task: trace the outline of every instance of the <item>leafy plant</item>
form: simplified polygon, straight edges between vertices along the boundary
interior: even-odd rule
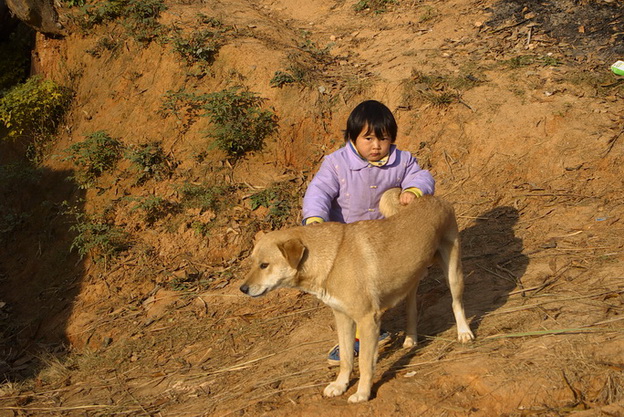
[[[198,208],[203,211],[210,210],[217,212],[221,210],[231,198],[232,193],[236,190],[237,187],[221,185],[212,185],[185,183],[178,190],[182,195],[182,203],[184,207]]]
[[[389,4],[393,4],[397,0],[359,0],[353,7],[356,12],[360,12],[362,11],[369,10],[376,14],[382,13],[386,11]]]
[[[470,74],[458,76],[432,75],[425,74],[417,71],[413,71],[411,77],[404,82],[403,99],[404,105],[409,108],[412,102],[418,100],[428,102],[434,106],[443,107],[451,104],[460,101],[462,92],[474,87],[483,82]]]
[[[99,131],[86,135],[86,140],[73,144],[64,151],[70,155],[66,159],[70,160],[83,170],[76,178],[80,184],[86,187],[90,186],[102,173],[113,168],[121,157],[122,153],[122,144],[117,140],[112,138],[104,131]]]
[[[108,262],[112,258],[116,257],[119,253],[129,248],[130,244],[129,235],[110,222],[100,218],[92,218],[84,214],[80,213],[76,215],[76,223],[70,229],[77,234],[69,250],[77,250],[78,254],[82,257],[89,255],[97,262],[102,261]]]
[[[140,210],[144,212],[144,218],[147,223],[151,225],[171,212],[175,211],[175,205],[167,200],[157,196],[150,196],[138,199],[133,199],[139,203],[132,210]]]
[[[46,138],[54,132],[68,109],[73,95],[70,89],[58,85],[52,81],[36,77],[31,77],[25,83],[12,87],[0,100],[0,120],[8,130],[8,137],[14,139],[22,137],[41,138]]]
[[[166,8],[163,0],[112,0],[100,2],[95,6],[86,6],[83,11],[83,15],[79,22],[80,26],[87,31],[93,29],[95,26],[108,23],[119,20],[133,38],[139,42],[148,43],[157,38],[162,36],[163,28],[158,21],[160,15]]]
[[[171,175],[176,164],[165,154],[160,142],[150,142],[152,143],[143,144],[130,148],[126,153],[126,158],[132,162],[139,174],[136,184],[141,184],[152,178],[157,180],[161,180]]]
[[[296,82],[296,80],[294,76],[287,72],[281,71],[276,71],[273,78],[270,81],[270,85],[273,87],[277,87],[281,88],[283,86],[287,84],[291,84]]]
[[[261,109],[260,106],[265,100],[246,90],[241,90],[238,86],[218,92],[206,95],[206,103],[203,107],[205,115],[209,117],[213,125],[210,136],[214,138],[216,146],[227,153],[230,157],[238,158],[249,152],[261,150],[264,146],[265,139],[277,131],[277,116],[270,111]]]
[[[272,185],[264,190],[254,194],[250,197],[251,207],[253,211],[262,206],[269,209],[265,220],[269,223],[272,228],[279,228],[285,225],[289,219],[298,197],[292,184],[288,182],[281,182]]]

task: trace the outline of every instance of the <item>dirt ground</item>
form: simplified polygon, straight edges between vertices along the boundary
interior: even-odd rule
[[[233,416],[624,416],[624,182],[624,79],[609,72],[609,65],[624,57],[624,6],[618,0],[567,0],[523,1],[465,0],[327,1],[317,0],[201,1],[167,1],[159,23],[189,35],[211,26],[207,17],[221,21],[222,43],[210,64],[187,63],[174,52],[172,42],[139,43],[126,35],[127,27],[117,21],[83,33],[75,23],[76,9],[63,10],[68,34],[62,39],[37,38],[33,69],[76,91],[70,114],[28,179],[15,177],[1,186],[2,195],[17,211],[28,215],[0,240],[0,416]],[[323,155],[338,148],[348,112],[363,99],[383,100],[395,113],[399,126],[398,147],[411,151],[437,180],[437,195],[453,203],[460,223],[466,281],[465,308],[477,340],[467,346],[456,343],[449,294],[440,272],[434,267],[420,289],[419,347],[402,350],[404,318],[401,306],[385,314],[382,327],[393,333],[393,342],[380,353],[372,401],[348,406],[346,397],[323,399],[321,390],[337,373],[326,364],[326,353],[337,342],[331,310],[312,296],[285,289],[259,299],[247,299],[238,290],[254,235],[260,230],[299,224],[300,200]],[[279,117],[279,130],[263,150],[231,162],[208,144],[209,119],[188,112],[163,113],[163,103],[170,92],[207,93],[238,85],[257,93]],[[123,162],[85,189],[72,180],[77,168],[63,156],[65,148],[102,129],[129,147],[159,140],[169,160],[168,175],[140,182],[128,162]],[[76,219],[66,208],[105,219],[131,235],[131,244],[118,255],[103,261],[71,251]],[[229,184],[235,190],[224,207],[208,211],[185,207],[180,186],[187,184]],[[277,184],[289,193],[279,201],[293,201],[277,216],[268,207],[254,207],[251,196]],[[137,208],[137,202],[155,196],[179,208],[150,218]],[[21,145],[4,142],[0,162],[6,166],[24,159]],[[278,71],[300,74],[296,81],[279,86],[270,84]],[[347,395],[355,390],[356,374]]]

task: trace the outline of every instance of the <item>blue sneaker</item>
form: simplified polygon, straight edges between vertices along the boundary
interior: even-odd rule
[[[340,366],[340,355],[339,346],[337,343],[328,353],[328,364],[331,366]],[[382,330],[379,337],[378,344],[378,348],[381,348],[386,345],[391,341],[391,334],[383,330]],[[360,346],[359,339],[356,339],[354,343],[354,357],[358,358],[359,354],[359,350]]]

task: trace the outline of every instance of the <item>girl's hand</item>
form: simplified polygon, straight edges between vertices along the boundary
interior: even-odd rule
[[[401,192],[399,200],[401,205],[407,205],[413,201],[416,197],[412,192]]]

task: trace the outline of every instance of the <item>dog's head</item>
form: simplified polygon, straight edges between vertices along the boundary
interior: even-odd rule
[[[263,295],[272,290],[281,287],[294,287],[299,265],[307,249],[298,238],[289,237],[285,239],[280,233],[270,233],[261,237],[255,246],[250,257],[251,269],[247,275],[244,284],[239,288],[243,293],[255,297]]]

